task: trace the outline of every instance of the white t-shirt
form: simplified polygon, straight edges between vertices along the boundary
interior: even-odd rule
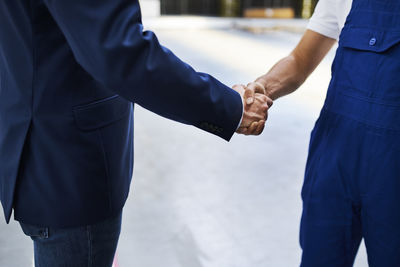
[[[323,35],[334,39],[338,39],[347,17],[350,11],[352,3],[352,0],[319,0],[314,13],[308,24],[308,29],[309,29]]]

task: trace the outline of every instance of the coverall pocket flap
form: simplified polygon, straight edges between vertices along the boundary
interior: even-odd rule
[[[121,119],[126,116],[129,112],[132,103],[124,99],[117,95],[115,95],[110,97],[93,102],[88,104],[75,107],[73,110],[76,123],[79,129],[86,131],[94,130],[108,125]]]
[[[350,28],[344,28],[340,36],[339,42],[339,46],[353,49],[381,53],[386,51],[400,43],[400,32],[394,32],[375,30],[371,29],[357,28]]]

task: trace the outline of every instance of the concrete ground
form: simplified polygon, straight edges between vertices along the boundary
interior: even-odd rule
[[[123,229],[117,254],[118,266],[131,267],[283,267],[298,266],[301,254],[298,242],[298,234],[301,211],[300,193],[310,132],[319,113],[330,77],[330,66],[333,56],[333,51],[302,88],[293,95],[277,101],[270,112],[270,118],[265,132],[259,137],[236,136],[228,143],[200,130],[164,119],[136,106],[135,125],[135,170],[131,193],[124,212]],[[299,34],[283,32],[271,32],[258,35],[238,30],[176,30],[155,28],[160,40],[179,56],[200,71],[210,72],[226,84],[247,83],[265,72],[280,58],[287,55],[300,38]],[[32,244],[22,233],[14,221],[8,226],[0,219],[0,267],[11,267],[31,266]],[[367,267],[365,251],[363,245],[355,266]]]
[[[247,18],[212,17],[192,16],[149,16],[144,18],[144,25],[149,29],[168,30],[172,29],[176,30],[205,29],[220,29],[218,30],[236,29],[259,33],[271,30],[282,30],[300,33],[304,31],[308,24],[308,20],[302,19],[289,19]]]

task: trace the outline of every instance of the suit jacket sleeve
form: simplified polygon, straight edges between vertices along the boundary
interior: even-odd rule
[[[211,76],[207,74],[197,72],[178,58],[166,48],[160,45],[154,33],[147,31],[143,31],[140,8],[138,1],[130,0],[44,0],[47,7],[63,33],[78,63],[97,80],[105,86],[125,98],[142,106],[147,109],[160,115],[180,122],[192,125],[217,135],[227,140],[231,138],[237,128],[242,115],[243,108],[240,95]]]

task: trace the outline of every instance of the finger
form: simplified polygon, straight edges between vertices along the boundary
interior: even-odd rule
[[[265,125],[265,121],[260,121],[257,128],[255,132],[255,135],[259,135],[264,131]]]
[[[265,95],[257,93],[255,94],[255,98],[263,102],[266,102],[270,108],[273,104],[273,100],[269,97]]]
[[[234,89],[243,89],[246,87],[244,85],[240,84],[236,84],[231,87]]]
[[[249,115],[250,118],[248,119],[254,122],[258,122],[266,119],[266,114],[268,113],[268,109],[266,109],[263,107],[259,107],[257,111],[255,112],[250,112]]]
[[[272,107],[273,103],[273,100],[269,97],[267,97],[267,103],[269,107]]]
[[[240,127],[236,132],[239,134],[246,134],[248,130],[248,128],[246,127]]]
[[[232,85],[232,89],[239,93],[242,98],[244,98],[245,88],[245,87],[246,86],[237,84],[233,86]]]
[[[248,135],[255,135],[257,129],[259,125],[259,122],[253,122],[248,129],[247,134]]]
[[[252,82],[247,85],[247,89],[248,88],[252,90],[256,93],[257,93],[261,94],[266,95],[266,90],[264,86],[259,82]]]
[[[261,102],[261,110],[262,108],[263,112],[267,112],[272,105],[271,102],[273,101],[268,101],[271,99],[267,97],[267,96],[259,94],[256,94],[255,97],[257,100]],[[269,103],[271,104],[268,104]]]
[[[250,88],[246,87],[248,88],[245,89],[244,98],[246,105],[250,105],[254,103],[255,91]]]

